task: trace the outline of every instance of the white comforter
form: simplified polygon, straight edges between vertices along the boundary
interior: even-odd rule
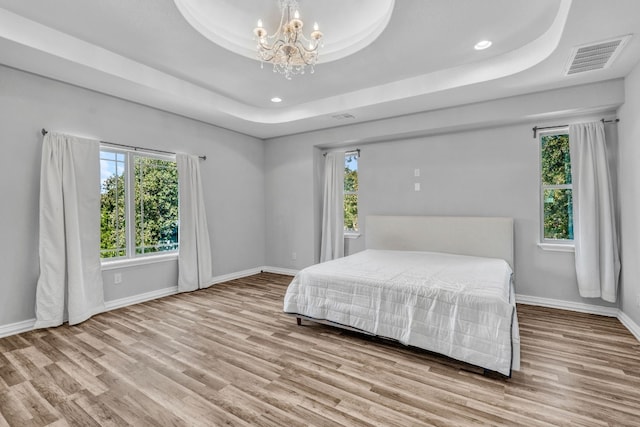
[[[284,312],[333,322],[362,330],[380,336],[394,339],[406,345],[410,345],[443,354],[462,361],[507,375],[513,370],[519,369],[519,336],[513,289],[511,280],[512,270],[504,260],[437,253],[377,250],[367,250],[350,256],[309,267],[299,272],[288,287],[284,301]]]

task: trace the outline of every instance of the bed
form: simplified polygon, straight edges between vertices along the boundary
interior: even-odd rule
[[[297,317],[299,324],[306,319],[398,341],[403,344],[438,353],[507,376],[520,367],[520,344],[513,281],[514,249],[513,222],[512,218],[480,217],[368,216],[366,220],[366,250],[346,257],[305,268],[296,275],[287,289],[284,300],[284,312]]]

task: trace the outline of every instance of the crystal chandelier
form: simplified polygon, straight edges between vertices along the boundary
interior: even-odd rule
[[[304,24],[300,17],[297,0],[280,0],[281,18],[278,29],[273,35],[269,35],[267,31],[263,26],[262,19],[258,20],[254,33],[258,41],[258,56],[261,61],[261,68],[265,62],[273,63],[273,71],[283,74],[289,81],[293,75],[304,74],[306,66],[310,66],[310,72],[313,73],[318,56],[318,50],[322,46],[321,41],[323,33],[319,31],[317,22],[315,23],[309,39],[301,32]]]

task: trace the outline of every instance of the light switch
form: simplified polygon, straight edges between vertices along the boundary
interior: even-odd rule
[[[414,175],[415,177],[419,177],[420,175],[420,170],[421,169],[418,168],[414,169]]]

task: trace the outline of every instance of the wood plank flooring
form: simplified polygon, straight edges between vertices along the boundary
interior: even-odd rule
[[[616,319],[530,306],[518,306],[522,345],[522,370],[509,379],[484,377],[465,364],[419,350],[309,322],[297,327],[295,319],[282,313],[283,295],[291,277],[264,273],[187,294],[181,294],[101,314],[78,326],[40,330],[0,339],[0,426],[106,426],[144,425],[179,426],[190,425],[325,426],[512,425],[537,426],[578,425],[585,426],[640,425],[640,344]]]

